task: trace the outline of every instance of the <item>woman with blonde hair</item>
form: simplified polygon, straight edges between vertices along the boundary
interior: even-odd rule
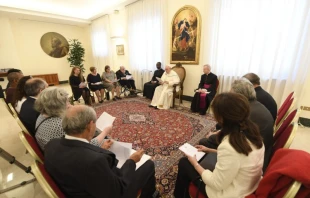
[[[98,75],[96,67],[90,67],[91,74],[90,72],[87,77],[87,81],[89,85],[90,90],[94,92],[95,92],[96,95],[98,99],[99,103],[102,103],[104,98],[104,92],[105,94],[104,85],[103,87],[102,81],[99,74]]]
[[[91,105],[91,101],[90,92],[88,88],[87,89],[87,84],[85,83],[85,79],[82,74],[81,71],[80,67],[74,66],[72,69],[69,79],[69,83],[71,87],[73,94],[75,100],[77,100],[82,96],[84,100],[86,105]]]
[[[41,113],[37,119],[35,128],[36,134],[35,132],[35,137],[41,149],[44,151],[45,146],[50,140],[63,137],[65,133],[62,126],[62,119],[68,107],[69,109],[71,105],[68,101],[68,93],[63,89],[55,87],[50,87],[42,91],[36,100],[34,108]],[[97,138],[92,139],[90,143],[97,146],[101,146],[104,139],[111,129],[112,128],[108,127],[96,137]],[[103,147],[107,145],[105,145],[105,143]]]

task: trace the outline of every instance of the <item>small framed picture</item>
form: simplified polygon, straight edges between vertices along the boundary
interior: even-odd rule
[[[124,45],[116,45],[117,56],[118,55],[124,55]]]

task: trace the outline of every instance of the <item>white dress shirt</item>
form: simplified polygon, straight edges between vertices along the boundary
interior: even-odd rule
[[[88,143],[90,142],[83,138],[80,138],[72,136],[66,134],[65,137],[65,139],[74,140],[82,141],[83,142]]]

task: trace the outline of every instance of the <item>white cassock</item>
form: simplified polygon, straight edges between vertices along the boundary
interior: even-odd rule
[[[157,106],[158,109],[169,109],[172,103],[173,95],[173,86],[174,84],[178,84],[180,81],[178,74],[174,71],[172,69],[168,75],[165,71],[161,78],[162,81],[167,81],[170,83],[168,84],[165,83],[165,84],[158,86],[155,90],[155,91],[151,104],[153,106]],[[179,85],[176,89],[177,92],[179,89]]]

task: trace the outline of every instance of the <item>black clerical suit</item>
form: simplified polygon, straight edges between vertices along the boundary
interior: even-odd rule
[[[257,101],[258,101],[264,105],[270,112],[275,122],[277,115],[277,105],[275,101],[271,95],[263,89],[261,88],[263,87],[259,86],[255,88]]]
[[[35,136],[35,127],[36,121],[40,113],[34,109],[34,106],[36,99],[31,97],[27,97],[27,98],[23,104],[22,104],[19,116],[20,119],[27,129],[31,134],[31,135]]]
[[[200,93],[195,93],[194,97],[191,104],[191,110],[194,112],[200,112],[200,114],[206,114],[206,112],[208,108],[216,93],[217,89],[217,76],[211,72],[207,75],[208,74],[203,74],[201,77],[201,79],[199,85],[198,84],[198,89],[204,89],[204,85],[206,84],[211,86],[206,90],[209,92],[205,98],[206,102],[205,108],[200,108]]]
[[[136,90],[135,81],[133,79],[127,80],[122,80],[121,78],[128,76],[126,75],[131,75],[128,70],[125,70],[125,73],[124,73],[119,70],[116,72],[116,76],[118,80],[119,78],[119,83],[123,86],[127,86],[127,88],[131,89]]]
[[[141,197],[150,198],[155,191],[155,170],[153,161],[148,161],[135,171],[136,165],[134,161],[129,159],[125,162],[121,169],[116,168],[118,161],[115,156],[115,154],[109,151],[78,140],[71,140],[62,138],[60,139],[53,139],[45,146],[44,164],[47,171],[62,191],[67,197],[82,198],[88,198],[92,197],[101,198],[136,198],[139,190],[142,189]]]
[[[157,79],[156,80],[156,76],[157,78],[161,78],[163,74],[165,71],[163,69],[159,69],[155,71],[153,76],[151,82],[148,82],[144,84],[143,95],[144,96],[147,98],[152,99],[155,91],[156,87],[159,86],[159,83]],[[152,83],[152,81],[154,81],[157,83]]]

